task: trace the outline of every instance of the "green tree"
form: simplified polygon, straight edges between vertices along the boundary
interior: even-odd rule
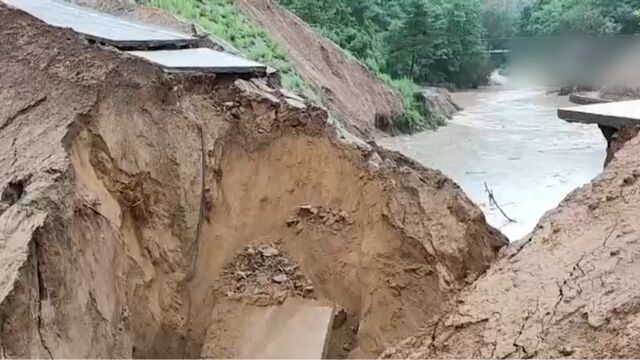
[[[428,113],[415,101],[413,91],[418,89],[417,85],[450,83],[460,87],[474,86],[486,81],[488,74],[487,68],[488,60],[484,53],[483,33],[480,0],[279,0],[280,4],[292,11],[327,37],[359,59],[386,82],[394,87],[403,100],[407,112],[403,118],[405,130],[422,128],[429,119]],[[514,0],[519,2],[532,0]],[[421,114],[423,121],[418,119]]]
[[[441,0],[441,9],[444,9],[444,17],[447,21],[445,36],[445,41],[440,43],[444,46],[440,51],[445,55],[438,59],[436,69],[444,80],[462,87],[476,86],[483,82],[488,75],[488,59],[484,51],[485,46],[483,42],[484,31],[481,19],[481,8],[479,0]]]
[[[518,27],[520,35],[533,36],[584,34],[632,34],[640,31],[640,27],[634,14],[634,10],[640,8],[640,0],[537,0],[522,11]]]
[[[416,80],[424,80],[430,76],[429,67],[434,63],[437,56],[436,49],[438,42],[442,41],[446,24],[438,10],[424,0],[412,0],[408,15],[400,25],[390,33],[389,40],[390,46],[389,59],[391,74],[397,77],[406,77]]]
[[[470,86],[482,82],[486,76],[483,52],[484,47],[482,37],[483,33],[480,0],[280,0],[280,3],[320,30],[323,35],[327,36],[366,64],[375,72],[388,74],[396,78],[407,77],[422,83],[438,83],[447,82],[462,86]]]

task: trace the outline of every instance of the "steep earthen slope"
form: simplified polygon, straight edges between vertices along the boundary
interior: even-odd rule
[[[463,286],[485,271],[505,239],[485,223],[482,213],[450,180],[399,155],[374,148],[356,149],[337,141],[327,128],[325,111],[298,103],[262,81],[182,74],[170,75],[145,61],[87,43],[69,30],[51,28],[26,15],[0,5],[0,68],[0,144],[0,357],[163,357],[235,356],[232,331],[254,307],[280,303],[287,296],[307,296],[341,305],[348,316],[332,340],[330,356],[373,356],[415,331],[420,324],[439,314],[449,299]],[[275,293],[244,293],[246,274],[229,272],[242,248],[273,242],[300,268],[292,272],[307,280],[300,295],[295,284]],[[302,209],[332,209],[330,217],[325,210],[290,219]]]
[[[352,131],[356,131],[359,135],[370,137],[375,131],[376,116],[391,123],[403,112],[401,100],[395,93],[383,84],[363,65],[355,59],[348,56],[332,42],[320,36],[306,23],[271,0],[235,0],[236,4],[248,18],[263,27],[271,37],[279,43],[303,79],[321,92],[324,104]]]
[[[640,358],[640,200],[640,138],[636,137],[619,152],[602,175],[590,184],[571,193],[559,207],[546,215],[530,238],[505,250],[505,256],[495,263],[485,275],[462,293],[450,313],[430,323],[417,335],[385,353],[384,357],[435,358],[555,358],[560,357],[583,358]]]

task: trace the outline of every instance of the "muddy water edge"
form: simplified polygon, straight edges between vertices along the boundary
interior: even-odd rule
[[[455,93],[454,98],[464,109],[445,126],[435,131],[428,131],[408,136],[380,139],[379,143],[388,148],[399,151],[430,167],[440,170],[455,180],[476,204],[481,207],[489,223],[499,229],[512,241],[518,240],[531,232],[545,212],[555,207],[568,193],[591,180],[601,172],[606,154],[606,142],[597,127],[588,125],[569,124],[556,117],[557,108],[569,105],[567,98],[547,93],[548,89],[540,87],[508,87],[504,86]],[[514,222],[507,220],[496,207],[490,203],[485,184],[493,193],[499,205]]]

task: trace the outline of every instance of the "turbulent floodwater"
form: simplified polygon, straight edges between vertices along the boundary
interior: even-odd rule
[[[499,229],[514,242],[531,232],[545,212],[557,206],[568,193],[591,180],[601,172],[606,154],[606,143],[597,126],[570,124],[556,118],[557,107],[570,105],[565,98],[546,94],[547,89],[532,87],[512,89],[498,87],[458,93],[453,96],[465,109],[444,127],[435,132],[426,131],[415,135],[380,139],[379,144],[402,152],[429,167],[440,170],[455,180],[473,201],[483,209],[489,223]],[[493,192],[497,201],[508,216],[515,219],[516,223],[510,223],[495,207],[490,206],[488,196],[485,191],[485,181]]]

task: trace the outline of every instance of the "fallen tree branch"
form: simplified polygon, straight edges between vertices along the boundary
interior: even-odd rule
[[[489,199],[490,205],[493,204],[509,222],[514,223],[518,222],[517,221],[508,216],[503,210],[500,206],[496,200],[492,190],[489,188],[486,182],[484,182],[485,190],[488,195]]]

